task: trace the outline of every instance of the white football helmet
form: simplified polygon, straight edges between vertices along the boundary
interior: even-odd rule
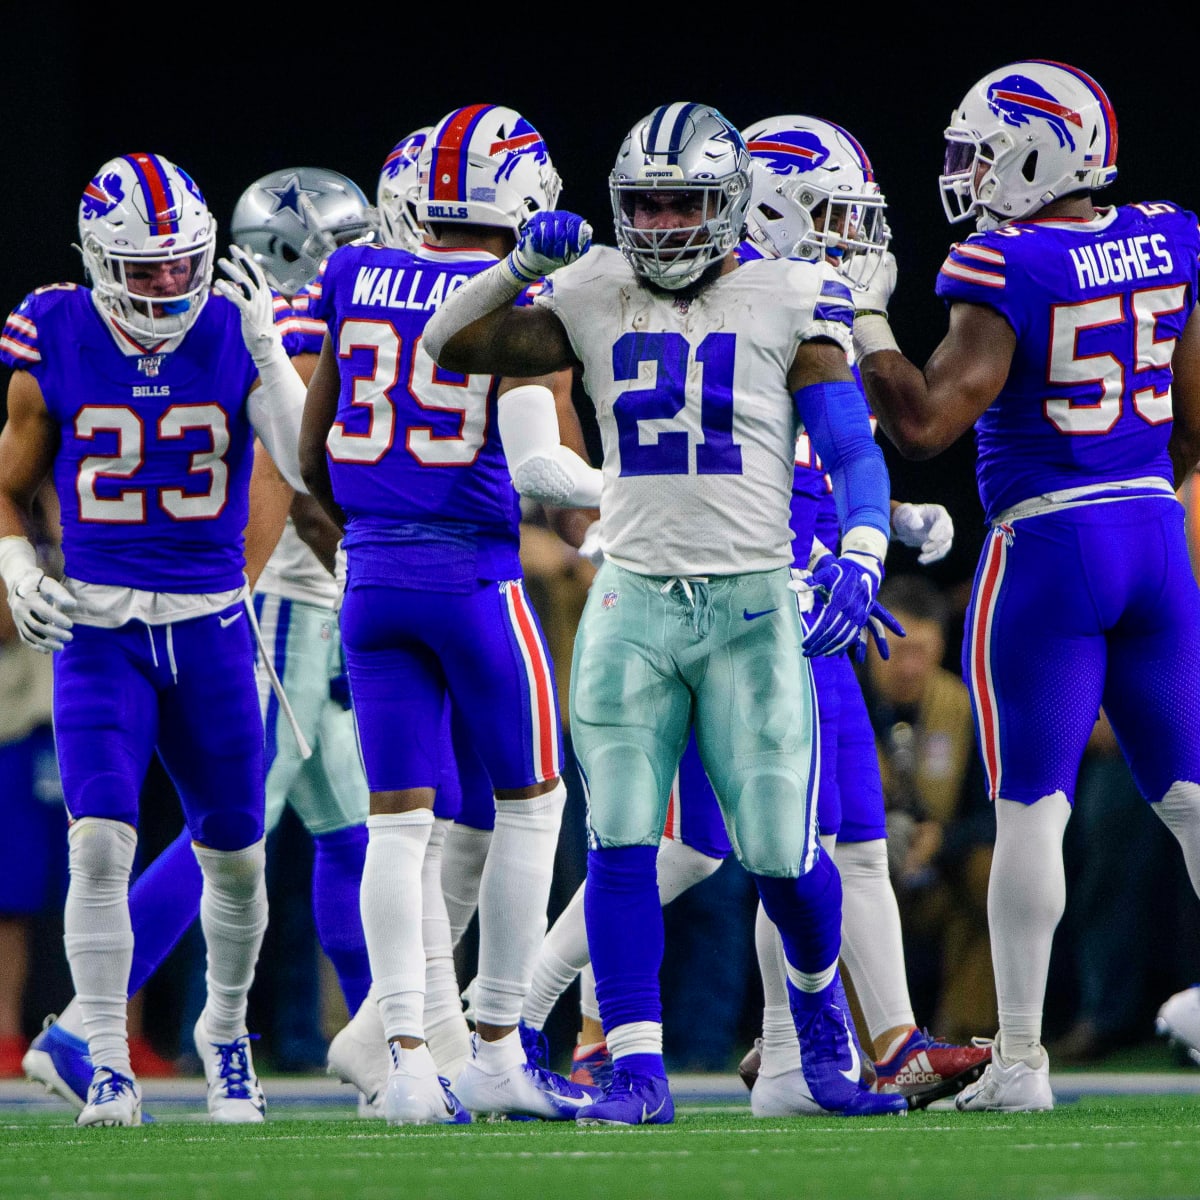
[[[609,178],[616,242],[635,272],[664,288],[677,291],[698,279],[710,265],[734,248],[742,238],[751,197],[750,157],[741,134],[720,112],[708,105],[679,102],[660,106],[636,123],[626,135]],[[634,200],[638,193],[673,191],[703,192],[703,220],[696,226],[655,229],[637,228],[634,222]]]
[[[384,245],[416,251],[422,243],[421,231],[416,216],[414,204],[419,177],[419,156],[433,127],[424,127],[407,135],[390,151],[382,167],[377,190],[377,204],[380,220],[380,238]]]
[[[83,192],[79,212],[80,248],[97,306],[107,319],[140,341],[160,341],[182,334],[194,323],[208,298],[212,274],[216,224],[196,183],[183,170],[160,155],[138,151],[104,162]],[[143,287],[130,287],[130,272],[166,263],[186,265],[184,288],[156,299]]]
[[[951,222],[973,218],[979,231],[991,230],[1007,222],[1027,217],[1060,196],[1102,188],[1116,179],[1117,123],[1112,107],[1102,88],[1084,72],[1063,63],[1025,59],[991,72],[977,82],[952,114],[946,137],[945,169],[939,180],[945,212]]]
[[[752,196],[747,218],[747,238],[769,257],[796,257],[811,261],[829,256],[852,287],[864,288],[877,271],[892,237],[885,218],[886,204],[864,149],[846,130],[830,122],[803,115],[783,115],[760,121],[742,131],[752,160]]]
[[[431,222],[502,227],[518,233],[535,212],[555,209],[562,184],[541,135],[524,117],[509,107],[483,104],[454,109],[436,125],[426,141],[419,160],[419,182],[415,203],[415,218],[420,225]]]
[[[253,182],[241,195],[233,211],[230,232],[233,241],[247,250],[262,268],[272,288],[287,296],[293,296],[317,275],[321,262],[339,245],[374,237],[378,224],[377,214],[358,185],[338,171],[312,167],[299,167],[274,171]]]

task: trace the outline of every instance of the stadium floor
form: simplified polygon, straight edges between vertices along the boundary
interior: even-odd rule
[[[1058,1104],[1066,1104],[1085,1096],[1200,1095],[1200,1071],[1185,1069],[1158,1072],[1104,1071],[1052,1072],[1051,1083]],[[272,1111],[317,1112],[324,1116],[355,1115],[355,1099],[351,1088],[328,1076],[264,1075],[261,1079]],[[748,1093],[736,1074],[679,1074],[671,1076],[671,1089],[677,1104],[748,1106]],[[201,1077],[141,1079],[146,1111],[168,1113],[204,1110],[205,1086]],[[68,1110],[64,1103],[33,1083],[22,1080],[0,1080],[0,1115]],[[952,1107],[952,1101],[944,1101],[932,1107]]]

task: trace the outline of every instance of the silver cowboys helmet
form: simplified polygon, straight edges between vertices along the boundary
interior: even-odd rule
[[[194,323],[207,300],[212,276],[216,224],[197,185],[186,172],[160,155],[140,151],[112,159],[102,165],[83,192],[79,210],[79,245],[96,304],[105,317],[140,342],[165,340],[183,333]],[[155,298],[130,285],[132,272],[166,263],[178,264],[182,287],[171,296]]]
[[[431,127],[424,127],[409,134],[398,142],[385,159],[377,186],[377,205],[380,221],[380,240],[384,245],[416,251],[422,242],[420,226],[416,218],[415,201],[419,178],[419,158],[431,131]]]
[[[230,231],[232,240],[249,251],[265,273],[273,289],[292,297],[317,275],[321,263],[337,246],[374,236],[378,226],[377,214],[358,185],[336,170],[300,166],[271,172],[252,183],[242,194],[234,208]]]
[[[743,131],[752,162],[752,195],[747,222],[747,238],[765,254],[772,257],[795,257],[811,261],[829,257],[850,285],[863,289],[875,274],[892,237],[885,218],[886,203],[864,149],[846,130],[831,122],[804,115],[783,115],[757,122]]]
[[[733,249],[742,238],[751,197],[750,157],[741,134],[720,112],[708,105],[679,102],[660,106],[636,123],[626,135],[609,177],[616,242],[636,273],[664,288],[676,290],[696,281],[711,264]],[[635,222],[635,199],[640,194],[675,191],[700,192],[702,199],[702,221],[694,226],[657,229],[638,228]]]
[[[419,183],[414,204],[417,223],[475,224],[509,229],[516,235],[535,212],[555,209],[562,182],[551,160],[544,139],[528,120],[509,107],[484,104],[457,108],[441,119],[427,139],[419,159]]]
[[[1116,178],[1117,122],[1105,91],[1087,74],[1063,63],[1025,59],[991,72],[978,81],[955,109],[945,133],[946,144],[944,172],[939,179],[944,209],[950,222],[974,219],[978,231],[991,230],[1006,222],[1027,218],[1060,196],[1103,188]]]

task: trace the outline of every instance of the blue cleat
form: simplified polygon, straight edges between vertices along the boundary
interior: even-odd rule
[[[81,1112],[88,1102],[88,1092],[93,1078],[94,1070],[86,1041],[62,1029],[57,1023],[55,1015],[46,1017],[42,1030],[32,1041],[22,1060],[22,1068],[29,1081],[42,1084],[49,1092],[62,1098],[76,1110]]]
[[[528,1062],[530,1066],[544,1070],[549,1068],[549,1051],[548,1042],[543,1031],[535,1028],[521,1020],[518,1027],[520,1039]]]
[[[838,1005],[835,998],[798,1028],[803,1075],[811,1096],[819,1108],[832,1115],[847,1116],[874,1116],[907,1112],[909,1105],[906,1096],[873,1092],[863,1074],[863,1060],[848,1010]]]
[[[623,1068],[618,1061],[614,1066],[611,1084],[599,1100],[578,1110],[575,1117],[577,1125],[628,1125],[673,1123],[674,1107],[666,1077],[635,1074]]]

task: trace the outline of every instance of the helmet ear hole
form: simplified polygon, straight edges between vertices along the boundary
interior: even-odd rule
[[[1038,151],[1035,149],[1027,155],[1022,165],[1021,171],[1022,175],[1028,183],[1033,183],[1036,176],[1038,160]]]

